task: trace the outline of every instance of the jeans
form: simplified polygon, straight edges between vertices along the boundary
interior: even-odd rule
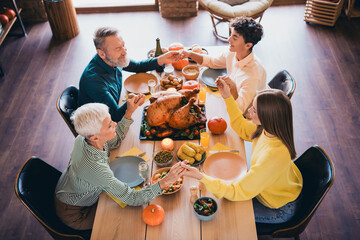
[[[294,216],[296,208],[297,202],[301,199],[301,195],[294,201],[290,202],[283,206],[277,209],[275,209],[269,208],[263,205],[255,198],[252,199],[255,217],[255,221],[261,223],[283,223],[289,220],[290,218]]]

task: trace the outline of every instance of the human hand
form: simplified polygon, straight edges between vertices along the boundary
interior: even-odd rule
[[[224,99],[229,98],[231,95],[231,91],[229,86],[222,77],[218,77],[216,81],[215,82],[216,86],[218,87],[219,91]]]
[[[226,84],[231,88],[229,89],[236,88],[236,86],[234,82],[233,83],[232,79],[227,75],[223,76],[220,76],[220,78],[222,78]]]
[[[137,102],[135,103],[139,106],[140,106],[144,104],[146,98],[144,94],[140,94]]]
[[[179,162],[172,166],[169,172],[163,179],[159,180],[159,184],[161,189],[162,189],[178,180],[181,176],[183,176],[186,171],[187,170],[180,166],[181,162]]]
[[[145,100],[145,96],[142,94],[138,94],[140,95],[135,95],[130,98],[128,98],[126,102],[127,106],[127,108],[124,117],[128,119],[131,119],[132,115],[138,107],[142,105],[143,104]]]
[[[181,162],[181,167],[187,170],[186,171],[184,174],[184,176],[186,176],[194,178],[199,180],[203,178],[203,177],[199,170],[196,168],[189,165],[188,166],[188,161],[185,161]]]
[[[180,56],[182,59],[187,58],[189,58],[191,53],[191,51],[181,50],[180,52]]]
[[[169,64],[173,63],[182,59],[181,55],[179,51],[170,51],[164,54],[159,56],[157,60],[158,64],[161,65],[165,64]]]

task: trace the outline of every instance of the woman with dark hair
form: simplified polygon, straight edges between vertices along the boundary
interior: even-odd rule
[[[252,142],[252,152],[251,165],[248,171],[240,180],[230,183],[211,177],[199,172],[197,169],[184,164],[181,165],[188,170],[185,175],[198,179],[206,185],[207,190],[211,192],[218,198],[224,197],[227,199],[234,201],[253,199],[255,218],[256,222],[273,223],[279,223],[287,221],[295,213],[295,202],[298,199],[302,189],[303,181],[300,171],[292,161],[296,156],[293,136],[292,107],[289,99],[282,91],[273,89],[264,90],[258,93],[254,99],[253,104],[249,109],[250,116],[250,120],[245,119],[242,113],[237,107],[229,87],[223,79],[219,78],[216,82],[220,92],[225,101],[230,118],[232,128],[243,139]]]
[[[185,57],[189,57],[200,65],[214,69],[227,69],[227,76],[222,77],[229,86],[231,90],[231,93],[241,111],[246,113],[246,110],[251,103],[256,94],[256,92],[267,88],[266,81],[266,72],[261,62],[252,51],[254,46],[260,41],[263,35],[263,27],[253,19],[248,17],[237,17],[231,21],[230,25],[231,29],[231,34],[228,40],[229,44],[229,50],[225,51],[219,56],[214,57],[214,56],[203,55],[192,51],[183,51],[182,56]]]

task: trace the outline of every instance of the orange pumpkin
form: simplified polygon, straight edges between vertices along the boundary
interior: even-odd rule
[[[172,63],[172,66],[177,70],[183,70],[181,69],[189,64],[189,60],[186,58],[187,59],[183,59],[176,62]],[[178,51],[184,49],[184,45],[181,43],[175,42],[171,44],[170,44],[168,49],[170,50],[168,51]]]
[[[223,118],[219,117],[212,117],[208,122],[208,127],[211,132],[215,134],[220,134],[224,133],[227,128],[227,124],[225,120]]]
[[[180,71],[180,70],[184,69],[182,68],[186,66],[190,63],[189,62],[188,58],[187,58],[180,60],[173,63],[172,64],[172,65],[175,69]]]
[[[165,216],[165,212],[163,208],[160,205],[156,204],[152,204],[148,206],[143,210],[143,216],[142,214],[143,220],[147,225],[154,226],[161,224],[163,221]]]
[[[177,42],[173,42],[175,43],[170,44],[168,49],[170,50],[168,51],[175,51],[184,49],[184,48],[183,44]]]

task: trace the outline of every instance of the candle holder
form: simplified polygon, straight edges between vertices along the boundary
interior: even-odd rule
[[[165,150],[167,150],[172,151],[174,148],[174,141],[170,138],[164,138],[161,142],[161,147]]]

